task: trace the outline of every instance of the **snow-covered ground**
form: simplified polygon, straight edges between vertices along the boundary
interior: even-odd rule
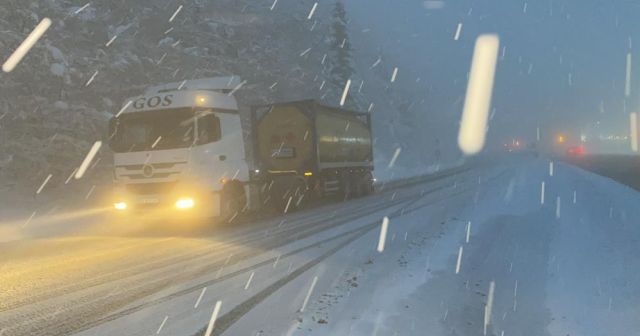
[[[484,332],[485,310],[490,283],[495,282],[494,299],[486,334],[504,335],[627,335],[638,334],[640,323],[637,318],[640,298],[636,257],[640,232],[636,225],[640,195],[635,191],[609,180],[556,162],[553,176],[549,176],[548,161],[538,160],[483,174],[477,189],[437,203],[427,197],[408,208],[416,210],[391,220],[387,244],[383,253],[374,251],[379,231],[372,231],[324,262],[290,289],[297,293],[308,287],[313,276],[319,276],[312,299],[304,313],[294,313],[296,306],[288,307],[291,335],[478,335]],[[274,306],[283,307],[284,302],[296,302],[296,296],[290,293],[290,300],[280,298],[283,293],[266,302],[237,324],[232,335],[251,330],[245,326],[258,317],[265,335],[278,335],[283,331],[267,328],[274,325]],[[463,250],[459,275],[455,273],[460,246]],[[545,182],[545,204],[541,204],[541,182]],[[466,243],[466,229],[470,222],[470,238]]]
[[[639,214],[640,193],[599,176],[556,161],[550,174],[549,160],[522,156],[489,165],[478,165],[469,171],[344,204],[337,204],[246,227],[233,228],[208,237],[194,238],[113,237],[91,236],[6,243],[1,249],[10,259],[4,263],[0,284],[9,285],[0,319],[0,328],[19,335],[39,324],[49,336],[74,332],[78,335],[203,335],[218,300],[221,304],[213,335],[483,335],[520,335],[636,335],[640,329],[639,314],[638,260],[640,230],[636,225]],[[382,252],[378,252],[383,216],[390,218]],[[44,278],[35,266],[57,270]],[[33,278],[21,285],[20,277]]]
[[[23,239],[0,244],[1,253],[7,258],[3,260],[0,281],[6,290],[0,296],[1,305],[0,324],[9,334],[20,335],[45,330],[47,335],[59,335],[83,330],[86,335],[110,334],[118,329],[128,335],[146,334],[157,326],[157,317],[170,316],[164,327],[169,334],[195,333],[208,321],[212,301],[223,300],[222,314],[227,314],[232,308],[238,318],[244,316],[263,300],[275,300],[270,294],[279,286],[289,291],[290,285],[304,280],[300,275],[364,234],[370,234],[380,225],[380,219],[421,198],[421,193],[447,193],[460,179],[475,185],[475,177],[465,176],[448,176],[415,186],[397,190],[387,190],[371,197],[352,201],[347,204],[333,204],[265,221],[235,227],[213,228],[202,235],[182,235],[171,237],[148,233],[130,234],[140,223],[103,223],[102,227],[88,224],[84,227],[67,227],[69,234],[40,239]],[[229,328],[237,326],[230,315],[224,315],[219,322],[226,321]],[[206,291],[197,310],[193,307],[204,287]],[[70,226],[64,221],[56,225]],[[256,328],[263,324],[257,321]]]
[[[485,309],[491,281],[496,284],[487,334],[508,335],[639,335],[640,323],[637,318],[640,301],[637,258],[640,233],[637,222],[640,194],[625,186],[570,166],[556,163],[553,176],[549,176],[548,161],[542,160],[512,167],[498,179],[481,185],[474,197],[470,195],[438,206],[434,205],[393,220],[390,227],[396,238],[381,254],[375,253],[369,244],[336,256],[336,260],[352,260],[342,278],[318,293],[296,334],[311,335],[478,335],[484,333]],[[462,250],[459,275],[455,273],[460,246]],[[541,183],[545,182],[544,203],[541,204]],[[466,229],[471,222],[469,241],[466,243]],[[402,239],[405,232],[409,232],[407,240]]]

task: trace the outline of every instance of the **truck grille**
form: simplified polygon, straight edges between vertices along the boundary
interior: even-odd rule
[[[151,166],[155,169],[168,169],[172,168],[177,165],[185,164],[188,162],[184,161],[181,161],[177,162],[172,162],[156,163],[148,164]],[[129,165],[116,165],[117,168],[123,168],[126,170],[142,170],[144,166],[144,164],[133,164]]]
[[[171,190],[175,186],[176,182],[161,182],[159,183],[146,183],[128,184],[127,183],[125,187],[127,191],[133,194],[143,195],[158,194],[165,193]]]

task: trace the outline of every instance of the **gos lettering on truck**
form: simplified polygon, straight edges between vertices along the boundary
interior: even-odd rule
[[[168,106],[172,104],[173,100],[173,96],[172,94],[166,95],[162,97],[161,96],[143,97],[135,100],[132,105],[134,109],[155,108],[161,106]]]

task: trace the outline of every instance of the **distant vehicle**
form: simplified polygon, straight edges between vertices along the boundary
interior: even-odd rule
[[[168,214],[195,214],[199,217],[219,217],[231,219],[244,210],[258,210],[266,207],[289,213],[307,200],[335,195],[345,199],[373,193],[373,162],[370,115],[323,105],[313,100],[297,101],[241,108],[232,94],[234,88],[240,86],[240,79],[236,76],[200,79],[151,87],[142,95],[129,99],[122,112],[110,121],[109,134],[110,146],[114,153],[115,210],[128,210],[163,211]]]
[[[514,138],[511,142],[507,143],[504,144],[504,147],[505,151],[510,152],[515,152],[524,150],[525,148],[524,144],[519,140],[515,139]]]
[[[582,146],[571,146],[567,148],[566,152],[566,156],[571,157],[580,157],[584,155],[585,153],[585,148]]]

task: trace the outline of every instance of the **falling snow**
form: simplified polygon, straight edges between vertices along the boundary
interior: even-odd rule
[[[136,0],[125,3],[12,1],[0,6],[0,44],[4,45],[0,99],[0,233],[0,243],[0,282],[12,285],[1,295],[0,336],[39,334],[113,335],[126,330],[130,335],[217,334],[345,335],[354,332],[370,335],[479,334],[481,313],[483,334],[626,335],[636,330],[634,284],[639,232],[633,224],[638,212],[638,100],[632,27],[638,13],[632,3],[602,3],[599,8],[572,8],[555,1],[483,4],[469,1],[367,2],[197,1],[155,5]],[[303,143],[319,147],[314,126],[298,133],[289,119],[268,144],[254,143],[250,111],[267,103],[309,100],[364,113],[356,118],[373,119],[372,138],[350,137],[362,131],[351,118],[323,139],[326,143],[350,142],[373,150],[363,151],[374,168],[310,169],[324,152],[287,171],[263,165],[255,151],[261,144],[292,156],[275,160],[279,164],[304,157]],[[149,140],[133,145],[116,160],[113,152],[120,135],[132,113],[155,101],[137,95],[155,95],[168,105],[153,109],[182,109],[183,93],[192,93],[195,79],[228,75],[227,89],[197,91],[216,94],[226,109],[211,109],[220,126],[217,140],[199,144],[205,124],[199,120],[177,136],[142,128],[128,140],[149,131]],[[146,218],[113,217],[114,207],[129,212],[139,199],[147,206],[166,200],[146,189],[180,182],[189,176],[197,187],[239,182],[241,193],[263,188],[224,220],[207,218],[207,224],[163,214],[159,225]],[[297,176],[297,184],[279,193],[274,173]],[[362,148],[337,146],[329,151],[343,163]],[[205,182],[212,169],[197,171],[197,162],[211,159],[216,178]],[[195,200],[194,212],[215,207],[177,187]],[[146,193],[135,201],[118,193],[138,188]],[[146,87],[171,83],[171,88],[145,92]],[[112,184],[126,176],[138,186]],[[180,139],[188,146],[165,150]],[[262,211],[275,202],[277,211]],[[596,36],[599,43],[580,43]],[[212,198],[226,196],[217,189]]]

